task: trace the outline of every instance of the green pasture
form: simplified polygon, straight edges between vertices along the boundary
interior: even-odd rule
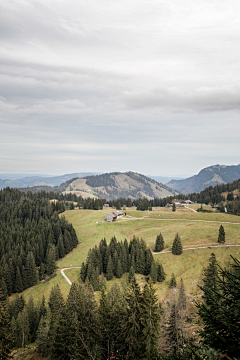
[[[221,224],[223,224],[226,235],[226,245],[231,244],[240,244],[240,217],[221,213],[196,213],[188,209],[179,209],[175,212],[172,212],[171,208],[154,208],[152,212],[146,211],[138,211],[134,209],[129,209],[125,210],[127,216],[112,223],[106,223],[103,218],[113,210],[108,208],[99,211],[91,210],[69,210],[60,216],[65,216],[68,221],[72,223],[76,231],[79,241],[78,247],[56,263],[59,269],[68,267],[81,266],[82,262],[86,260],[89,249],[99,244],[100,240],[105,237],[108,243],[114,234],[118,241],[126,239],[130,240],[134,235],[145,240],[148,246],[154,249],[155,240],[157,235],[161,232],[164,238],[166,250],[170,250],[176,233],[179,234],[182,242],[183,248],[201,246],[208,246],[217,245],[218,231]],[[165,283],[156,285],[157,293],[162,300],[168,294],[168,284],[173,271],[178,282],[182,277],[189,294],[194,296],[197,291],[197,286],[201,276],[202,269],[206,265],[211,252],[214,252],[222,265],[228,262],[231,254],[237,256],[240,249],[240,247],[225,247],[221,248],[199,249],[184,251],[181,256],[175,256],[170,253],[153,255],[162,262],[166,273],[168,274]],[[70,287],[58,270],[56,277],[46,283],[40,282],[34,287],[27,289],[23,293],[27,301],[31,294],[35,301],[44,294],[47,299],[51,290],[54,285],[59,284],[61,290],[66,298]],[[79,269],[65,270],[65,273],[72,282],[78,280]],[[195,204],[193,207],[197,208]],[[110,286],[111,282],[107,285]]]

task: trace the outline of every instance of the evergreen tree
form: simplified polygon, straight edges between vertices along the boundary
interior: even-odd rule
[[[172,273],[171,278],[170,284],[170,288],[172,288],[176,287],[176,281],[174,273]]]
[[[153,256],[151,250],[148,248],[145,252],[145,271],[144,275],[149,275],[151,270],[151,266],[153,261]]]
[[[157,282],[157,267],[155,261],[153,261],[151,266],[150,275],[152,282],[155,283]]]
[[[18,266],[16,272],[15,287],[15,292],[17,292],[18,293],[23,291],[23,287],[20,271]]]
[[[182,278],[181,277],[179,292],[178,302],[177,304],[179,309],[186,309],[186,297],[185,290]]]
[[[16,321],[16,325],[17,341],[16,343],[17,347],[24,347],[29,341],[29,323],[28,312],[26,307],[24,307],[23,311],[19,313]]]
[[[34,342],[35,341],[36,333],[37,329],[39,324],[38,325],[39,320],[37,310],[34,304],[32,296],[30,296],[30,298],[27,304],[26,308],[27,308],[29,324],[29,338],[30,342]]]
[[[219,349],[222,353],[227,355],[231,359],[240,357],[240,346],[239,348],[240,330],[239,322],[240,316],[240,262],[235,258],[233,258],[233,262],[229,270],[220,268],[218,277],[214,286],[212,287],[202,287],[204,294],[203,296],[204,302],[197,304],[199,314],[204,324],[203,330],[200,334],[203,340],[204,345],[215,349]]]
[[[10,316],[7,307],[2,290],[0,289],[0,359],[5,360],[5,359],[9,359],[9,355],[11,351],[12,343],[13,342],[11,328]]]
[[[39,279],[40,281],[44,279],[45,267],[43,263],[41,263],[39,270]]]
[[[176,356],[180,351],[180,338],[179,319],[179,314],[177,306],[175,302],[175,300],[168,320],[168,325],[167,330],[168,340],[170,351],[170,352]]]
[[[158,351],[158,338],[160,327],[159,329],[160,323],[160,315],[158,301],[155,290],[152,283],[151,278],[148,283],[144,286],[143,295],[142,308],[143,330],[144,339],[143,340],[144,349],[144,353],[141,355],[143,359],[155,359],[159,357],[157,357]]]
[[[120,259],[118,259],[117,267],[116,276],[117,278],[121,278],[123,274],[123,271]]]
[[[172,246],[172,254],[177,255],[181,255],[182,253],[182,246],[181,242],[180,237],[177,233],[176,235]]]
[[[203,286],[202,286],[205,292],[207,289],[211,290],[215,290],[217,286],[218,267],[218,264],[216,259],[215,254],[212,253],[209,259],[209,263],[206,269],[204,269],[203,274]]]
[[[26,261],[25,271],[26,277],[27,287],[30,287],[36,284],[37,283],[37,279],[36,268],[35,260],[34,256],[32,252],[28,252],[27,258]]]
[[[119,201],[116,206],[116,210],[121,210],[121,205]]]
[[[225,234],[224,227],[221,225],[219,229],[218,242],[219,243],[225,243]]]
[[[131,266],[128,277],[128,281],[130,284],[133,278],[134,278],[135,274],[134,268]]]
[[[81,267],[80,274],[80,278],[82,282],[85,282],[86,276],[86,267],[84,262],[83,262]]]
[[[157,280],[158,282],[162,282],[164,281],[166,277],[162,264],[157,264]]]
[[[124,325],[123,326],[124,331],[125,335],[125,341],[128,346],[128,359],[130,360],[141,359],[144,352],[143,350],[144,346],[144,342],[143,341],[145,337],[143,333],[143,327],[144,329],[142,314],[143,295],[139,286],[134,276],[129,286],[128,291],[126,297],[126,301],[127,305],[125,318],[123,320]]]
[[[50,275],[54,273],[55,269],[55,248],[53,244],[48,250],[46,261],[46,271],[48,275]]]
[[[156,239],[154,252],[161,252],[164,248],[164,240],[162,234],[160,233],[157,237]]]
[[[107,266],[107,271],[106,276],[107,280],[111,280],[112,279],[114,275],[113,270],[113,264],[111,256],[109,256],[109,258]]]
[[[172,211],[175,212],[176,210],[176,206],[175,202],[173,202]]]

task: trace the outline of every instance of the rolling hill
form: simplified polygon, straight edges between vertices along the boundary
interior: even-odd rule
[[[172,180],[166,185],[173,189],[181,192],[185,194],[188,194],[196,192],[197,193],[203,190],[208,187],[213,186],[224,183],[229,183],[240,178],[240,165],[225,166],[227,165],[216,165],[205,168],[201,170],[198,174],[183,180]]]
[[[0,189],[2,189],[6,187],[17,188],[38,187],[49,186],[53,187],[58,186],[68,180],[78,177],[78,178],[85,177],[89,175],[97,174],[95,173],[71,173],[73,174],[68,174],[57,176],[45,176],[33,175],[27,176],[29,175],[23,175],[19,174],[19,178],[16,174],[16,176],[11,176],[9,173],[9,176],[3,175],[0,174]],[[40,191],[41,189],[42,188],[37,189]]]
[[[116,172],[114,173],[109,173],[93,176],[88,176],[81,179],[75,179],[70,183],[68,185],[65,190],[67,192],[72,192],[81,195],[89,196],[89,195],[104,199],[116,199],[122,197],[127,198],[129,197],[133,199],[145,197],[149,199],[156,197],[161,198],[174,195],[177,193],[171,190],[170,188],[144,175],[132,172],[126,172],[124,173]]]

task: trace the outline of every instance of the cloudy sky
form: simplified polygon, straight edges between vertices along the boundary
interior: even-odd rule
[[[240,4],[239,0],[90,0],[2,0],[0,4],[0,60],[1,64],[0,83],[0,173],[32,173],[57,174],[92,171],[99,172],[126,171],[130,170],[145,174],[170,176],[175,175],[184,176],[198,173],[200,169],[210,165],[221,164],[231,165],[240,163]]]

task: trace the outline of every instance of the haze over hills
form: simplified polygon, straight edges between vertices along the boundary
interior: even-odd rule
[[[188,194],[196,192],[197,193],[201,191],[210,186],[214,186],[218,184],[226,183],[230,183],[240,178],[240,164],[238,165],[227,166],[225,165],[216,165],[205,168],[201,170],[198,174],[183,180],[172,180],[166,184],[172,189],[182,192],[180,193]]]
[[[61,184],[70,179],[78,177],[79,178],[97,174],[99,174],[95,172],[85,172],[81,173],[74,173],[57,176],[41,175],[35,175],[13,174],[0,174],[0,188],[10,187],[15,188],[22,188],[40,186],[57,186]]]
[[[162,198],[163,197],[174,195],[176,192],[171,190],[170,188],[144,175],[132,172],[127,172],[123,173],[119,172],[109,173],[94,176],[90,176],[80,179],[76,179],[66,187],[66,191],[75,193],[79,195],[83,195],[90,194],[99,198],[116,199],[121,197],[125,198],[129,197],[133,199],[146,197],[150,199],[156,197]]]

